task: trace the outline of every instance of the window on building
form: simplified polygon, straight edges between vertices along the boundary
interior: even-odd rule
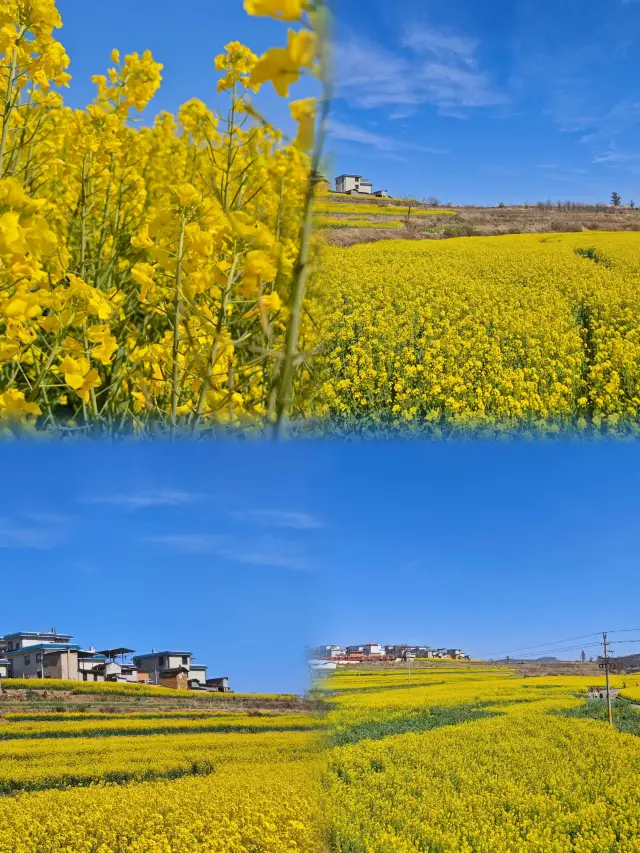
[[[37,653],[36,656],[36,663],[41,663],[42,661],[42,655],[41,653]]]
[[[182,656],[182,664],[186,666],[189,662],[189,657],[187,656]]]
[[[9,641],[8,644],[8,650],[13,650],[13,641]]]
[[[158,663],[160,667],[164,667],[164,657],[162,656],[160,656],[158,660]]]
[[[30,663],[30,655],[25,655],[24,660],[25,665],[29,665]]]

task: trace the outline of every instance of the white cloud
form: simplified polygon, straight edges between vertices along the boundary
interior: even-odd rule
[[[213,555],[232,562],[269,568],[282,568],[298,571],[308,571],[311,567],[306,557],[298,552],[292,544],[281,540],[265,538],[253,542],[249,541],[197,533],[188,533],[184,534],[173,534],[144,537],[142,541],[165,549],[173,553],[187,555]]]
[[[108,505],[131,511],[156,507],[162,507],[169,506],[174,507],[194,503],[202,499],[202,495],[182,491],[163,489],[135,492],[126,492],[101,495],[86,496],[80,499],[82,503]]]
[[[475,54],[478,44],[478,40],[454,34],[438,28],[414,24],[406,31],[402,44],[417,53],[430,54],[442,61],[457,62],[473,67],[477,67],[477,60]]]
[[[333,139],[354,142],[369,146],[384,151],[415,150],[427,153],[442,154],[449,153],[444,149],[434,148],[414,143],[404,141],[395,137],[389,137],[369,131],[352,124],[335,119],[331,119],[328,124],[328,132]]]
[[[205,534],[191,533],[186,534],[172,534],[144,537],[142,541],[151,544],[160,546],[167,550],[177,553],[188,554],[201,554],[214,553],[223,541],[220,537],[216,537]]]
[[[476,40],[434,27],[415,24],[407,25],[398,50],[394,52],[365,39],[360,35],[352,35],[337,44],[335,52],[337,72],[337,95],[343,98],[353,107],[365,109],[392,106],[400,108],[415,107],[422,104],[434,104],[442,114],[460,115],[460,109],[488,106],[504,103],[507,97],[493,87],[486,73],[480,71],[476,51],[478,44]]]
[[[36,513],[27,516],[21,521],[14,518],[0,517],[0,549],[19,549],[48,550],[56,547],[64,536],[63,524],[65,520],[61,517],[46,514],[40,515]]]
[[[300,530],[304,530],[319,529],[324,527],[323,522],[318,518],[304,512],[296,511],[287,511],[264,509],[266,510],[250,510],[243,513],[237,513],[233,516],[238,520],[242,520],[268,527],[285,528]]]

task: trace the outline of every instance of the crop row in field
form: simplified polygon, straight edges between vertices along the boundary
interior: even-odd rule
[[[11,722],[0,726],[0,741],[22,739],[96,737],[118,737],[151,734],[168,734],[218,732],[233,732],[258,733],[269,730],[276,731],[308,731],[317,728],[319,724],[317,720],[307,715],[299,714],[293,714],[285,716],[277,715],[261,717],[245,716],[199,719],[137,719],[125,718],[106,720],[70,721]]]
[[[339,218],[324,216],[317,216],[314,221],[315,227],[321,229],[368,228],[400,228],[404,227],[404,221],[388,221],[357,219],[349,217]]]
[[[2,686],[4,690],[12,690],[65,691],[76,695],[95,694],[106,697],[112,696],[157,697],[176,699],[194,699],[213,702],[218,701],[240,701],[247,698],[258,700],[262,698],[270,700],[281,700],[285,701],[297,699],[293,694],[253,694],[208,692],[198,693],[188,690],[173,690],[168,694],[166,688],[156,686],[132,683],[100,682],[80,682],[72,680],[58,679],[47,679],[41,682],[36,682],[32,679],[9,678],[3,679]]]
[[[314,733],[307,731],[269,731],[253,734],[239,733],[200,733],[196,731],[188,734],[151,734],[143,736],[101,737],[92,736],[73,738],[14,740],[0,742],[0,792],[81,785],[106,781],[118,782],[163,777],[175,777],[191,773],[210,772],[223,764],[241,762],[247,765],[282,760],[300,760],[307,756],[313,743]]]
[[[320,201],[314,205],[314,212],[332,214],[356,214],[360,215],[369,214],[389,216],[400,216],[407,217],[408,213],[412,216],[448,216],[455,215],[455,211],[439,209],[429,209],[425,208],[383,204],[357,203],[352,204],[344,203],[337,203],[333,204]]]

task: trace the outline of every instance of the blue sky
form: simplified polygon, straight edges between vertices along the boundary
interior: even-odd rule
[[[72,633],[82,645],[100,648],[124,645],[142,653],[155,649],[186,648],[210,668],[209,676],[229,675],[232,689],[271,692],[303,689],[306,676],[305,648],[313,630],[312,593],[318,582],[316,544],[323,531],[311,505],[314,462],[292,447],[283,466],[272,448],[259,444],[213,445],[146,444],[0,445],[0,465],[7,485],[0,500],[0,554],[5,594],[17,583],[9,605],[4,596],[0,631],[56,629]],[[310,475],[300,477],[300,466]]]
[[[333,113],[329,173],[362,172],[379,188],[387,188],[393,195],[433,196],[455,203],[517,203],[564,199],[607,202],[612,190],[640,203],[640,78],[637,72],[637,36],[640,26],[640,0],[494,0],[490,3],[441,0],[334,0],[337,96]],[[152,103],[153,111],[172,110],[192,96],[218,105],[212,59],[229,40],[242,40],[258,54],[285,41],[285,26],[275,21],[244,15],[241,0],[192,0],[187,5],[160,0],[113,0],[109,5],[58,0],[65,26],[59,35],[71,57],[74,79],[68,102],[81,107],[94,96],[89,77],[106,69],[112,46],[127,52],[149,48],[165,66],[163,87]],[[258,104],[273,121],[291,129],[286,106],[267,86]],[[292,94],[307,96],[312,87],[304,82]]]
[[[2,632],[55,627],[97,647],[124,645],[142,652],[151,648],[188,647],[213,675],[229,675],[235,690],[303,690],[306,673],[304,647],[321,643],[408,642],[460,647],[475,655],[495,656],[536,645],[535,654],[551,650],[555,642],[604,630],[638,629],[640,526],[640,446],[622,444],[345,442],[275,444],[240,440],[236,443],[0,444],[0,465],[6,486],[0,498],[0,561],[5,581]],[[618,634],[617,653],[640,650],[639,631]],[[559,643],[560,657],[576,658],[575,643]],[[577,642],[589,654],[597,654],[597,636]]]

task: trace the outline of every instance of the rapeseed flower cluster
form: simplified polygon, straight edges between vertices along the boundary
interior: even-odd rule
[[[122,785],[99,784],[89,787],[24,793],[0,799],[0,819],[5,830],[0,836],[0,853],[132,853],[322,853],[317,808],[318,797],[313,764],[287,760],[284,754],[274,762],[224,766],[209,775],[172,780]]]
[[[53,31],[63,24],[53,0],[7,0],[0,11],[0,428],[10,432],[28,424],[67,433],[93,426],[106,430],[200,429],[214,426],[265,423],[302,391],[307,377],[299,351],[309,337],[300,267],[307,269],[309,249],[304,225],[313,191],[311,174],[316,108],[313,98],[290,102],[300,132],[292,141],[254,112],[249,96],[268,84],[284,97],[301,76],[318,73],[323,2],[245,0],[247,13],[275,17],[291,23],[285,48],[271,48],[260,58],[236,41],[214,60],[220,76],[218,88],[229,108],[217,115],[197,98],[183,104],[175,115],[160,113],[150,127],[136,127],[132,119],[148,105],[162,81],[162,66],[147,52],[122,56],[114,49],[106,74],[95,74],[96,98],[84,111],[65,107],[60,89],[69,85],[69,58]]]
[[[315,413],[347,429],[372,426],[425,431],[435,435],[454,430],[557,432],[563,430],[600,433],[637,432],[640,414],[640,238],[635,232],[561,235],[525,235],[434,241],[398,241],[325,249],[317,296],[321,305],[323,353],[317,368],[319,395]]]

